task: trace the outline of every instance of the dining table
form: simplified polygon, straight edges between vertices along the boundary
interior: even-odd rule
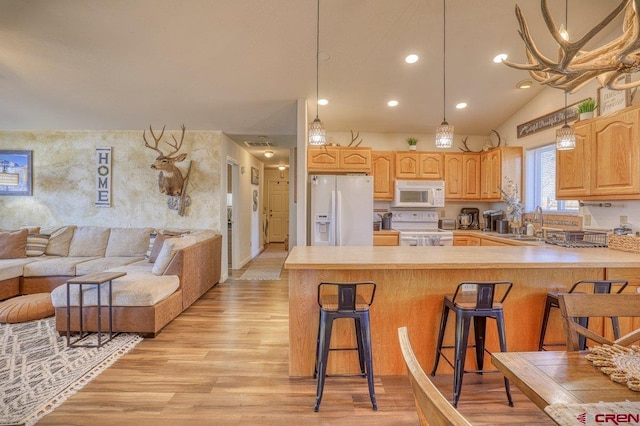
[[[533,352],[500,352],[492,353],[492,362],[497,369],[539,407],[547,413],[556,423],[561,425],[582,424],[586,416],[591,416],[595,420],[615,419],[618,423],[623,424],[623,420],[639,420],[635,424],[640,424],[640,392],[629,389],[625,384],[615,382],[586,359],[587,351],[574,352],[560,351],[537,351]]]

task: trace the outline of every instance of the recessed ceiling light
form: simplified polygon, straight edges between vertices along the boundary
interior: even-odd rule
[[[279,165],[281,166],[278,166],[278,169],[282,171],[286,169],[287,168],[283,165]]]
[[[501,53],[494,57],[493,60],[494,63],[500,63],[507,59],[508,57],[508,55],[504,53]]]
[[[265,150],[264,155],[266,158],[270,158],[274,156],[274,152],[272,151],[266,151]]]
[[[410,64],[416,63],[419,60],[419,56],[416,54],[411,54],[407,56],[406,55],[405,62],[406,62]]]
[[[456,104],[456,108],[459,109],[463,109],[467,107],[467,103],[463,102]]]
[[[324,106],[328,104],[330,102],[326,99],[322,98],[323,99],[318,99],[317,103],[320,105]]]
[[[394,107],[398,105],[398,101],[396,100],[391,100],[387,102],[387,105],[391,107]]]
[[[516,84],[516,88],[521,89],[527,89],[531,87],[533,83],[531,80],[522,80]]]

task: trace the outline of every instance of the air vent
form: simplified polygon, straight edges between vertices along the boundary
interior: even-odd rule
[[[270,147],[275,147],[278,145],[269,141],[244,141],[244,145],[251,147],[263,148]]]

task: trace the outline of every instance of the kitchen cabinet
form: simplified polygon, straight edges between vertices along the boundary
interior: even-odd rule
[[[372,151],[372,168],[374,200],[393,200],[394,194],[395,170],[394,152],[390,151]]]
[[[406,152],[403,151],[395,153],[395,177],[399,179],[415,179],[440,180],[444,180],[444,158],[442,153],[424,152]]]
[[[480,200],[480,180],[481,174],[479,153],[444,153],[444,160],[445,199],[449,201],[466,200]]]
[[[502,201],[502,195],[500,188],[505,186],[504,178],[508,177],[522,190],[522,147],[513,147],[501,147],[480,153],[480,172],[481,176],[480,185],[480,199],[483,201]]]
[[[575,150],[558,151],[556,158],[556,198],[561,199],[595,199],[599,200],[632,199],[640,199],[640,146],[638,142],[640,135],[640,106],[633,106],[610,115],[577,124],[574,128],[577,136]]]
[[[341,173],[352,172],[371,173],[371,165],[372,153],[371,148],[363,147],[319,146],[321,147],[307,147],[307,168],[309,173]]]
[[[506,246],[513,245],[506,242],[499,242],[494,240],[483,238],[481,241],[480,245],[483,246]]]
[[[460,236],[454,235],[453,241],[453,245],[456,246],[480,246],[481,244],[481,240],[483,240],[479,237],[467,236]]]
[[[399,246],[399,232],[391,230],[385,230],[383,231],[374,231],[373,240],[373,246]]]

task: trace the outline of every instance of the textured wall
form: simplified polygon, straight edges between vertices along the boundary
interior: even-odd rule
[[[187,208],[184,217],[179,216],[178,212],[167,207],[167,196],[159,192],[157,182],[158,172],[149,168],[158,153],[144,147],[142,131],[0,131],[0,149],[33,150],[33,196],[0,196],[0,228],[12,228],[24,225],[58,225],[67,224],[128,227],[151,226],[162,228],[210,228],[220,232],[221,133],[209,131],[191,131],[187,130],[181,152],[188,152],[187,160],[176,164],[185,174],[189,160],[193,161],[191,176],[187,192],[191,199],[191,206]],[[96,176],[95,167],[95,148],[101,146],[112,147],[112,167],[111,208],[95,207]],[[172,132],[179,141],[180,130],[166,131],[165,138]]]

